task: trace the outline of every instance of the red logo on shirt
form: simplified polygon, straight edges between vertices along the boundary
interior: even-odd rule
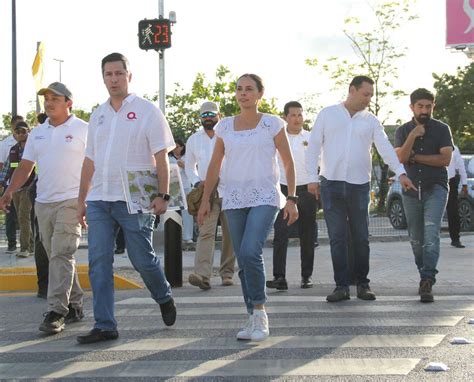
[[[135,112],[129,112],[127,115],[127,119],[130,120],[138,119],[137,118]]]
[[[68,143],[72,141],[73,140],[73,136],[71,135],[67,135],[65,138],[66,142],[68,142]]]

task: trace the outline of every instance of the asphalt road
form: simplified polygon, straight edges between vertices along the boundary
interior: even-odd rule
[[[29,380],[146,381],[164,380],[179,381],[400,381],[474,381],[474,344],[454,345],[450,343],[455,336],[474,340],[474,326],[467,323],[474,318],[474,236],[464,236],[463,241],[469,246],[463,250],[450,247],[448,239],[442,239],[438,281],[434,289],[436,302],[432,304],[420,304],[417,294],[418,277],[408,243],[404,241],[371,243],[371,284],[378,297],[374,302],[357,300],[353,287],[351,300],[335,304],[326,303],[325,297],[333,288],[329,246],[323,245],[317,249],[314,274],[315,288],[306,290],[299,289],[299,248],[290,247],[287,274],[290,284],[289,292],[269,291],[267,308],[269,316],[271,337],[262,343],[239,342],[234,336],[246,318],[239,286],[221,287],[217,276],[212,279],[212,289],[205,292],[186,284],[174,290],[178,308],[178,320],[174,328],[166,328],[161,320],[158,306],[150,299],[147,290],[116,291],[116,313],[121,337],[117,341],[85,346],[77,345],[75,337],[91,328],[93,322],[90,291],[85,300],[86,318],[82,322],[69,325],[64,332],[54,336],[46,336],[37,331],[47,304],[30,293],[0,295],[0,380]],[[449,367],[449,371],[434,373],[423,370],[429,362],[443,362]],[[133,273],[124,256],[118,256],[116,262],[120,272]],[[271,274],[271,248],[266,248],[264,254],[269,278]],[[185,252],[184,257],[185,270],[190,271],[194,253]],[[81,249],[78,262],[86,261],[86,251]]]

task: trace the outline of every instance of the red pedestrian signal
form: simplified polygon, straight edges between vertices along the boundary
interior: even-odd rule
[[[152,19],[148,20],[140,20],[138,25],[139,29],[138,37],[139,39],[139,48],[145,50],[153,49],[158,50],[166,49],[171,47],[171,24],[169,19]]]

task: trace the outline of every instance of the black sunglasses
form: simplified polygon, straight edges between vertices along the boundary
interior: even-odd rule
[[[216,117],[217,114],[213,112],[205,112],[200,115],[201,118],[212,118]]]

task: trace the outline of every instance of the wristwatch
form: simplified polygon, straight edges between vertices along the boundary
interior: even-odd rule
[[[298,202],[298,198],[299,200],[298,196],[287,196],[286,199],[287,201],[291,201],[295,203],[296,205]]]
[[[171,194],[163,193],[159,193],[158,192],[157,197],[159,197],[166,201],[169,201],[171,196],[169,195]]]

